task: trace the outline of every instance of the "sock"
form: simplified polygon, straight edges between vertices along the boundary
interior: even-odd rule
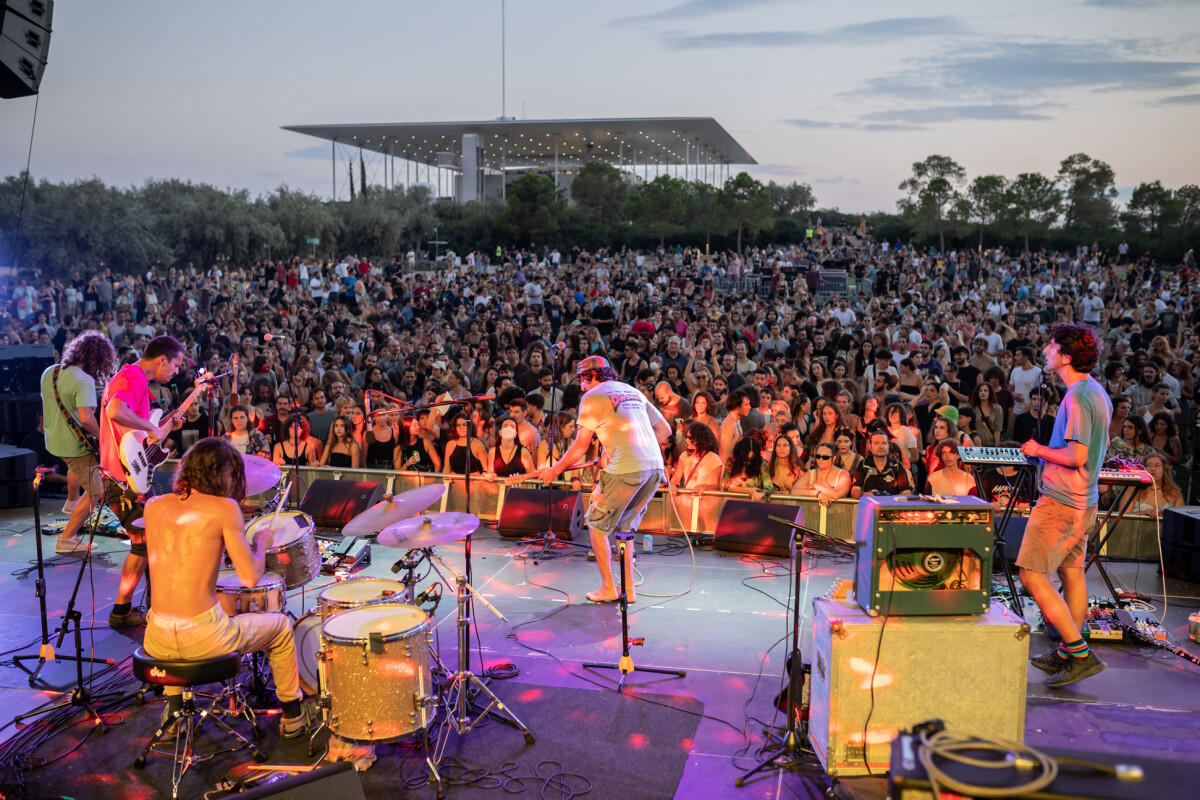
[[[114,604],[112,613],[116,615],[124,615],[130,612],[132,604],[130,603],[117,603],[119,604]]]
[[[1060,644],[1058,652],[1061,657],[1066,658],[1071,657],[1079,659],[1086,659],[1090,653],[1090,649],[1087,641],[1081,638],[1075,642],[1070,643],[1063,641]]]
[[[282,716],[286,718],[294,718],[300,716],[302,708],[300,699],[286,701],[281,703],[282,709]]]

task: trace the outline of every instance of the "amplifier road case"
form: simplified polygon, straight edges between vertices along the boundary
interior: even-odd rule
[[[868,774],[882,774],[889,770],[891,743],[899,730],[935,718],[943,719],[949,729],[962,733],[1023,742],[1028,674],[1029,626],[997,600],[985,615],[872,617],[852,600],[816,599],[814,607],[809,738],[820,761],[829,775],[848,776]],[[874,710],[872,705],[872,673],[874,677]]]

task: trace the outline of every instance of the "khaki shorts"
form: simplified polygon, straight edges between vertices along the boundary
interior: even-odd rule
[[[586,517],[587,524],[591,529],[606,535],[614,531],[631,532],[636,530],[650,500],[665,477],[663,470],[653,469],[634,473],[617,474],[601,471],[597,487],[600,497],[593,491]]]
[[[95,456],[88,454],[81,456],[64,458],[70,474],[74,475],[80,486],[93,500],[100,497],[102,490],[102,483],[97,460]]]
[[[1030,514],[1016,563],[1018,567],[1042,574],[1053,574],[1060,568],[1083,568],[1088,536],[1095,526],[1097,515],[1097,506],[1082,511],[1066,505],[1044,494],[1037,502]]]

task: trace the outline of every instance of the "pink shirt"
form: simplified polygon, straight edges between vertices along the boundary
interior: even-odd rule
[[[150,397],[147,377],[136,363],[121,368],[109,383],[104,392],[101,407],[102,423],[100,427],[100,440],[101,466],[116,476],[123,479],[127,476],[120,458],[119,443],[124,434],[132,429],[108,419],[106,412],[109,402],[114,399],[121,399],[138,416],[144,419],[150,419]]]

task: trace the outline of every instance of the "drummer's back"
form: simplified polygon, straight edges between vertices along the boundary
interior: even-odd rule
[[[204,613],[217,604],[215,588],[227,534],[243,537],[242,517],[236,502],[230,499],[193,491],[185,497],[173,492],[149,500],[145,509],[148,555],[152,592],[152,609],[157,616],[188,619]]]

